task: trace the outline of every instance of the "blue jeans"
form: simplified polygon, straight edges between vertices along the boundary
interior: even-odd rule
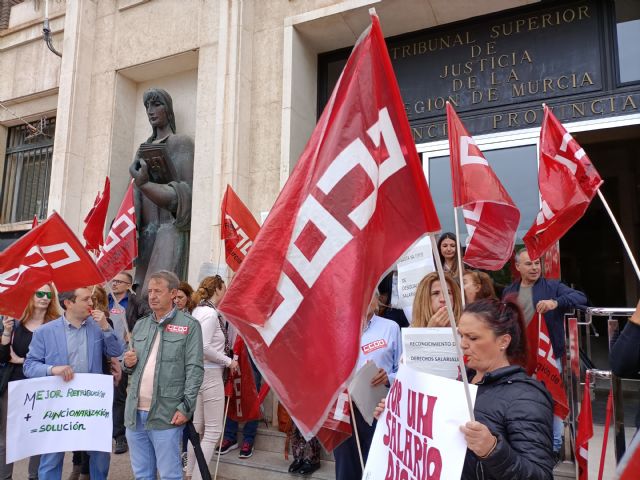
[[[126,436],[129,448],[131,465],[136,480],[156,480],[156,469],[160,476],[161,480],[183,480],[183,475],[180,452],[180,443],[184,427],[178,427],[161,430],[146,430],[145,426],[148,415],[147,411],[137,410],[136,429],[126,428]]]
[[[243,437],[243,442],[249,442],[252,446],[257,432],[259,421],[255,420],[256,421],[250,421],[245,423],[242,431]],[[223,440],[228,440],[233,442],[237,441],[238,424],[239,423],[227,417],[224,432]],[[254,379],[257,391],[260,391],[262,378],[250,355],[249,356],[251,366],[253,371]]]
[[[563,441],[564,425],[563,419],[558,416],[554,415],[553,420],[553,450],[555,454],[561,450]],[[562,359],[556,359],[556,362],[560,375],[562,375]]]
[[[43,454],[40,458],[40,465],[38,471],[38,476],[39,480],[60,480],[62,476],[63,463],[65,452],[57,452],[59,453]],[[92,480],[106,480],[108,476],[110,463],[110,452],[88,451],[90,471],[90,476]]]

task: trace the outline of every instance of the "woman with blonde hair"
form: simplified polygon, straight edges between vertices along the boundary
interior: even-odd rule
[[[59,317],[61,313],[56,290],[52,282],[44,285],[34,292],[21,318],[17,321],[10,318],[3,318],[0,348],[0,363],[6,363],[2,377],[8,381],[25,380],[22,367],[32,339],[33,333],[42,325]],[[1,395],[0,458],[0,479],[12,478],[13,468],[13,463],[6,464],[6,433],[7,411],[7,386],[3,380]],[[29,459],[28,479],[37,479],[40,456],[34,456]]]
[[[444,327],[449,326],[449,322],[444,295],[437,272],[432,272],[424,277],[420,282],[417,288],[413,304],[411,327]],[[462,307],[461,302],[461,294],[459,286],[450,275],[445,273],[444,275],[448,288],[448,293],[451,300],[455,320],[457,325],[460,316]]]
[[[233,358],[226,325],[224,320],[217,310],[217,306],[226,292],[226,285],[219,275],[204,277],[193,297],[197,305],[191,315],[200,322],[202,330],[204,362],[204,378],[197,399],[193,422],[196,429],[202,438],[201,443],[203,454],[207,464],[211,459],[216,445],[222,434],[224,407],[224,390],[223,373],[226,367],[237,371],[238,363]],[[190,443],[188,450],[187,477],[196,480],[201,478],[199,469],[195,467],[196,461],[193,447]]]

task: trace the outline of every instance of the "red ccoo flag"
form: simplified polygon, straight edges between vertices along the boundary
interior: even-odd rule
[[[578,464],[579,480],[588,480],[588,445],[589,441],[593,436],[593,427],[592,410],[590,392],[590,377],[588,371],[585,378],[585,383],[583,397],[580,411],[577,420],[578,427],[576,435],[575,456]]]
[[[0,313],[16,318],[21,316],[35,290],[47,282],[53,282],[59,291],[64,291],[96,284],[104,282],[94,262],[76,236],[58,214],[54,212],[49,218],[37,227],[31,230],[0,254]]]
[[[244,338],[265,378],[304,435],[308,437],[319,429],[356,367],[362,321],[372,294],[381,277],[407,249],[426,233],[439,231],[440,226],[420,164],[378,19],[373,15],[371,26],[356,44],[334,91],[301,157],[219,307]]]
[[[563,419],[568,415],[569,411],[566,393],[553,351],[546,322],[540,313],[535,313],[527,328],[527,334],[529,357],[526,372],[543,383],[551,395],[554,403],[554,414]]]
[[[566,130],[545,104],[540,137],[540,161],[538,182],[541,195],[542,206],[532,226],[523,239],[531,259],[537,259],[566,233],[582,216],[603,181],[582,148]]]
[[[105,280],[109,281],[115,277],[120,271],[130,268],[133,261],[137,256],[138,250],[136,231],[136,220],[133,193],[133,183],[131,183],[125,194],[123,201],[107,236],[106,241],[98,259],[97,264]]]
[[[516,233],[520,218],[519,211],[462,123],[451,105],[447,102],[447,115],[454,207],[462,207],[465,222],[469,236],[469,240],[464,257],[464,262],[476,268],[499,271],[510,258],[514,247]]]
[[[83,236],[86,242],[86,249],[92,251],[99,251],[104,242],[103,234],[110,198],[110,182],[109,177],[106,177],[104,187],[102,194],[98,193],[93,206],[84,219],[85,227],[83,232]]]
[[[233,349],[234,354],[238,356],[238,361],[240,370],[240,374],[232,374],[229,379],[230,388],[228,388],[229,398],[228,417],[235,421],[242,422],[260,419],[260,410],[254,408],[258,401],[258,394],[250,361],[246,350],[246,346],[239,335],[236,339]]]
[[[236,273],[249,250],[255,240],[260,228],[254,217],[245,205],[228,184],[223,199],[221,217],[222,218],[221,237],[225,242],[226,264]]]
[[[39,225],[38,216],[36,215],[34,215],[31,228],[33,229],[35,228]]]
[[[336,402],[332,407],[325,421],[319,430],[316,435],[319,441],[327,452],[331,453],[334,449],[351,436],[352,432],[350,413],[350,407],[348,397],[348,391],[346,390],[339,394]]]

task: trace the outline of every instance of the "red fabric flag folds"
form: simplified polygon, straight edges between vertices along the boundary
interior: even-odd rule
[[[18,319],[23,312],[35,290],[48,282],[53,282],[59,291],[64,291],[96,284],[104,282],[96,265],[79,240],[59,215],[54,212],[46,221],[31,230],[0,254],[0,313]]]
[[[615,480],[636,480],[639,472],[640,472],[640,435],[636,434],[626,450],[624,455],[617,466]]]
[[[588,445],[589,441],[593,436],[593,427],[592,410],[590,392],[590,380],[589,373],[587,372],[584,389],[583,397],[580,411],[577,420],[578,426],[576,435],[575,456],[578,464],[579,476],[579,480],[588,480]]]
[[[339,394],[336,402],[332,407],[324,423],[317,433],[317,438],[327,452],[331,453],[334,449],[351,436],[352,432],[349,403],[348,398],[348,393],[346,390]]]
[[[118,273],[131,267],[133,260],[137,257],[138,249],[136,231],[136,219],[133,194],[133,183],[131,183],[125,194],[123,201],[107,236],[106,241],[98,259],[97,264],[105,280],[109,281],[115,277]]]
[[[238,362],[241,373],[232,375],[227,383],[231,385],[227,390],[229,401],[228,417],[239,422],[243,422],[260,419],[260,410],[254,408],[258,400],[258,393],[256,387],[253,371],[244,342],[239,335],[236,339],[233,350],[234,354],[238,356]]]
[[[221,208],[221,225],[221,237],[225,242],[225,252],[227,265],[235,272],[237,272],[249,249],[253,244],[260,228],[257,222],[249,210],[228,184],[224,195]]]
[[[86,242],[86,249],[92,251],[98,251],[104,242],[103,234],[110,198],[110,179],[106,176],[104,188],[102,194],[98,193],[93,206],[84,219],[85,227],[83,232],[83,236]]]
[[[602,183],[602,179],[583,150],[545,104],[540,137],[540,159],[538,179],[542,205],[534,223],[523,239],[531,259],[537,259],[566,233],[582,216]]]
[[[529,351],[529,358],[526,372],[543,383],[551,395],[554,403],[554,414],[564,419],[569,414],[568,402],[561,374],[560,374],[553,351],[546,323],[541,314],[535,313],[532,320],[527,327],[527,335]],[[532,364],[535,368],[531,371]]]
[[[440,227],[415,148],[404,108],[377,17],[372,17],[372,25],[355,46],[335,89],[306,147],[219,307],[240,332],[265,378],[306,437],[317,432],[355,368],[363,316],[377,283],[398,257],[427,232],[437,232]]]
[[[514,247],[515,237],[520,219],[520,213],[454,110],[447,102],[447,112],[454,207],[462,207],[469,238],[464,258],[465,263],[476,268],[499,271],[510,258]]]

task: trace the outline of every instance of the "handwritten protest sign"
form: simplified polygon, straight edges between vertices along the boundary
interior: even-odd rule
[[[448,327],[443,328],[408,328],[402,329],[403,350],[406,364],[412,368],[419,371],[456,380],[459,374],[459,363],[452,330]]]
[[[99,374],[76,374],[71,382],[65,382],[60,376],[51,376],[11,382],[8,385],[7,445],[7,463],[14,462],[23,458],[39,454],[80,450],[85,451],[111,451],[112,443],[112,425],[113,377]]]
[[[430,238],[425,236],[408,250],[399,260],[397,265],[398,273],[398,285],[399,307],[403,309],[407,319],[411,320],[412,307],[417,287],[422,278],[429,273],[435,271],[435,267],[431,249]]]
[[[387,397],[386,407],[379,418],[363,475],[364,480],[437,480],[460,479],[467,447],[459,427],[470,420],[462,382],[447,379],[413,370],[406,365],[401,365],[395,380]],[[470,384],[471,399],[474,403],[478,387]]]

